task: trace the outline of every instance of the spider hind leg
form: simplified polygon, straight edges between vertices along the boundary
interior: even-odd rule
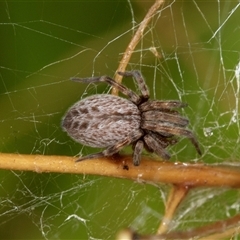
[[[149,91],[148,87],[140,71],[136,70],[132,70],[134,71],[118,72],[119,75],[126,77],[133,77],[135,80],[142,95],[142,98],[146,100],[148,99],[150,94]]]
[[[141,140],[137,141],[137,142],[134,147],[133,160],[133,162],[134,166],[138,166],[140,165],[141,155],[142,151],[144,147],[144,144],[142,140]]]
[[[107,148],[103,151],[98,153],[91,154],[78,159],[75,161],[77,162],[85,160],[88,160],[96,158],[106,157],[111,156],[117,153],[125,146],[129,145],[134,142],[135,142],[139,139],[140,139],[143,134],[140,130],[138,131],[124,139],[123,141],[116,144]],[[136,156],[135,157],[133,160],[134,165],[136,166],[140,165],[138,164],[140,161],[140,156]],[[136,147],[135,145],[136,153],[135,155],[137,155],[139,151],[140,155],[141,153],[141,148],[140,143],[139,145],[137,141]],[[137,145],[137,150],[136,148]]]
[[[99,77],[81,78],[75,77],[71,78],[72,81],[86,83],[95,83],[104,82],[117,89],[125,95],[129,97],[129,98],[133,103],[138,104],[141,102],[141,97],[136,94],[135,92],[130,89],[129,89],[125,86],[124,85],[117,82],[113,79],[111,77],[105,76],[101,76]]]
[[[79,162],[85,160],[89,160],[99,158],[104,157],[104,156],[103,152],[99,152],[99,153],[90,154],[83,157],[81,157],[74,162]]]

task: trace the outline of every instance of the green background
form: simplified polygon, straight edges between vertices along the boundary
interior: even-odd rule
[[[1,48],[0,69],[0,121],[1,125],[0,144],[1,152],[27,154],[66,155],[73,156],[81,152],[87,154],[94,150],[81,146],[70,139],[61,129],[60,125],[62,116],[70,106],[82,97],[103,92],[107,93],[109,88],[103,84],[86,86],[69,81],[71,76],[114,75],[122,55],[134,32],[133,19],[135,26],[141,22],[153,1],[131,1],[131,5],[125,1],[6,1],[0,3],[0,44]],[[128,70],[140,68],[151,90],[151,97],[161,99],[179,99],[190,104],[183,114],[190,118],[190,127],[197,135],[204,153],[199,162],[214,163],[239,161],[239,131],[238,82],[233,75],[239,60],[240,41],[239,12],[237,2],[197,1],[167,2],[150,24],[129,63]],[[159,187],[123,180],[91,176],[64,174],[43,174],[0,170],[0,190],[1,205],[0,210],[0,234],[2,239],[90,239],[112,239],[119,229],[130,226],[145,234],[155,232],[164,213],[164,207],[169,187],[163,185]],[[180,229],[187,229],[203,223],[203,219],[210,223],[236,213],[235,208],[230,211],[219,212],[222,206],[238,204],[238,191],[224,191],[220,189],[195,190],[175,216]],[[198,157],[189,140],[185,139],[169,151],[173,154],[172,161],[189,161]],[[156,47],[162,58],[156,58],[150,50],[151,47]],[[196,199],[202,202],[201,206],[189,207]],[[135,88],[133,83],[124,81],[128,87]],[[215,200],[209,200],[209,193],[215,195]]]

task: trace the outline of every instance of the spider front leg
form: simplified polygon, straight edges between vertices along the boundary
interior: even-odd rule
[[[179,115],[177,111],[175,114],[174,114],[166,112],[153,110],[151,110],[142,113],[142,119],[145,121],[153,121],[154,123],[163,122],[167,122],[172,125],[175,125],[181,127],[185,127],[189,124],[189,120],[187,118],[180,116]]]
[[[140,103],[141,99],[137,94],[130,89],[129,89],[125,86],[116,82],[116,81],[111,78],[107,76],[102,76],[98,77],[82,78],[75,77],[70,79],[73,81],[85,83],[92,83],[105,82],[109,84],[111,86],[117,89],[125,95],[129,97],[129,98],[133,103],[138,104]]]
[[[163,158],[165,160],[171,159],[169,158],[171,157],[170,154],[163,148],[167,146],[164,146],[160,143],[162,142],[159,142],[154,136],[154,135],[150,134],[148,134],[144,136],[144,140],[146,145],[147,145],[147,149],[148,148],[154,152],[159,156]]]
[[[166,125],[162,124],[155,124],[154,122],[150,121],[145,121],[143,124],[142,128],[145,129],[162,134],[170,134],[180,136],[184,136],[190,139],[192,143],[196,149],[199,155],[202,155],[199,144],[196,138],[192,132],[190,130],[179,127]]]
[[[170,100],[166,101],[156,100],[150,101],[145,102],[139,106],[139,107],[142,112],[153,110],[159,110],[157,111],[164,110],[171,110],[175,108],[180,108],[187,107],[188,105],[187,103],[183,103],[183,102],[176,100]]]

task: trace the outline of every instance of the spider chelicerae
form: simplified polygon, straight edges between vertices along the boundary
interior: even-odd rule
[[[97,94],[81,100],[74,104],[67,112],[63,119],[62,124],[63,129],[76,141],[84,145],[99,148],[106,148],[101,152],[88,155],[77,160],[78,161],[112,155],[119,152],[123,147],[132,144],[133,146],[133,164],[136,166],[140,165],[141,155],[143,148],[150,152],[154,152],[162,158],[166,160],[170,158],[170,155],[166,149],[169,145],[173,145],[177,143],[177,136],[184,136],[190,139],[199,154],[201,155],[201,151],[197,140],[192,132],[186,128],[189,123],[188,119],[181,116],[176,109],[186,107],[188,104],[175,100],[164,101],[160,100],[149,100],[149,91],[142,74],[137,70],[126,72],[118,72],[118,74],[127,77],[133,77],[138,85],[141,95],[137,94],[123,85],[118,83],[111,78],[107,76],[84,78],[72,78],[71,80],[84,83],[92,83],[105,82],[117,89],[129,98],[129,100],[121,97],[107,94]]]

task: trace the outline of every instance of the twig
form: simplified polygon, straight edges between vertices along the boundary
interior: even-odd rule
[[[165,234],[155,235],[141,235],[135,232],[130,229],[124,229],[120,231],[117,235],[117,240],[127,240],[125,239],[131,240],[135,239],[142,240],[161,240],[182,239],[180,240],[187,239],[196,239],[203,240],[218,239],[222,239],[232,237],[238,235],[240,232],[239,226],[240,222],[240,214],[226,220],[216,222],[212,224],[206,226],[195,228],[190,230],[182,231],[173,231]]]
[[[156,0],[147,13],[143,20],[140,24],[139,27],[135,33],[126,49],[118,67],[116,72],[124,72],[128,64],[133,52],[134,52],[135,48],[141,39],[143,35],[143,33],[148,24],[156,12],[159,8],[164,2],[164,0]],[[117,74],[115,77],[115,81],[121,84],[122,78],[123,77]],[[115,88],[112,89],[112,94],[114,95],[118,95],[118,90]]]
[[[165,209],[165,214],[162,220],[158,230],[157,229],[157,234],[162,234],[166,232],[169,228],[169,225],[171,225],[174,214],[179,205],[183,200],[189,191],[190,190],[189,187],[185,186],[178,185],[174,185],[168,197],[168,200]]]
[[[182,232],[178,231],[160,235],[156,236],[158,238],[148,238],[152,240],[155,239],[190,239],[195,237],[195,238],[204,240],[211,239],[223,239],[224,237],[228,237],[234,235],[239,234],[239,232],[240,214],[226,220],[220,221],[201,227]],[[143,239],[149,239],[144,237]]]
[[[114,156],[116,157],[87,160],[78,163],[74,163],[77,158],[61,156],[31,155],[9,154],[0,153],[0,169],[32,171],[40,173],[45,172],[71,173],[78,174],[88,174],[130,179],[138,181],[144,181],[155,184],[158,183],[168,183],[177,185],[197,187],[199,186],[212,187],[225,187],[240,188],[240,168],[232,168],[224,166],[214,166],[198,164],[174,163],[171,162],[155,161],[144,156],[139,167],[133,166],[132,160],[132,156]]]

